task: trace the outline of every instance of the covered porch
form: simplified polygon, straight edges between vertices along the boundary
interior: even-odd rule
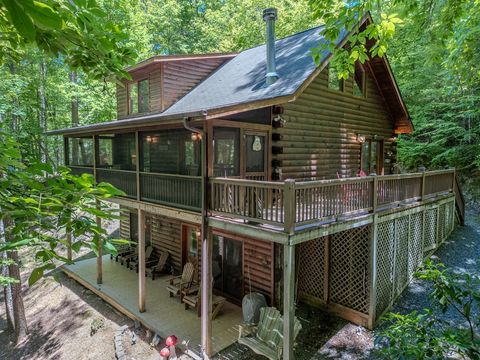
[[[111,259],[108,254],[102,257],[103,269],[103,284],[97,284],[97,276],[96,257],[79,261],[72,265],[64,265],[63,270],[66,274],[82,284],[121,312],[133,319],[139,321],[142,325],[158,334],[164,339],[168,336],[173,334],[177,336],[180,342],[189,342],[185,345],[179,345],[184,350],[188,350],[189,354],[200,356],[201,332],[201,322],[196,310],[190,309],[186,311],[179,298],[170,298],[165,286],[171,275],[163,275],[153,280],[147,277],[145,287],[145,312],[139,312],[139,293],[138,274],[134,271],[130,270]],[[226,302],[218,316],[212,322],[212,351],[216,353],[237,341],[238,335],[238,326],[242,321],[242,315],[241,308],[233,304]]]

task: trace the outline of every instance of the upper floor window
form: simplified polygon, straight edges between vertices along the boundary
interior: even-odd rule
[[[333,90],[343,91],[343,79],[339,79],[337,70],[329,65],[328,72],[328,88],[332,89]]]
[[[355,70],[353,82],[353,95],[355,96],[364,97],[366,93],[365,88],[366,90],[366,76],[365,72],[361,67],[357,65],[355,68]]]
[[[68,138],[68,164],[74,166],[80,166],[93,167],[94,161],[93,157],[94,153],[94,143],[92,137],[80,137],[76,138]]]
[[[145,79],[140,81],[128,84],[128,105],[129,109],[128,110],[129,114],[142,113],[149,111],[149,79]]]

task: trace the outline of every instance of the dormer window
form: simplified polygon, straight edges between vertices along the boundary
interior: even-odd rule
[[[145,79],[140,81],[131,83],[128,86],[128,97],[129,99],[128,104],[129,108],[128,109],[129,114],[144,113],[149,111],[149,80]]]

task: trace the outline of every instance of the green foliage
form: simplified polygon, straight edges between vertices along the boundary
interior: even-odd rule
[[[415,274],[417,278],[424,280],[432,285],[433,291],[429,294],[432,304],[432,309],[426,309],[421,313],[413,312],[406,315],[389,313],[385,318],[387,325],[377,333],[376,342],[380,347],[379,353],[386,359],[442,359],[449,358],[455,355],[463,358],[480,359],[480,277],[474,274],[453,272],[440,263],[436,264],[428,260],[425,265],[419,272]],[[467,325],[457,326],[446,320],[441,316],[448,311],[454,311],[462,318]]]
[[[93,217],[104,219],[118,219],[119,215],[115,211],[102,206],[102,201],[114,196],[125,194],[108,183],[101,183],[95,186],[92,175],[73,176],[69,173],[69,169],[60,167],[56,169],[48,163],[42,163],[35,160],[22,158],[20,148],[8,135],[0,133],[0,201],[1,214],[0,219],[4,220],[7,243],[0,248],[0,252],[15,250],[27,247],[35,252],[35,258],[38,265],[31,273],[29,284],[33,284],[47,271],[56,267],[56,262],[67,263],[71,262],[60,252],[62,244],[65,248],[70,246],[63,237],[65,233],[71,232],[75,238],[80,238],[71,249],[75,252],[80,251],[81,247],[88,247],[97,254],[101,243],[106,253],[117,251],[113,245],[119,242],[110,240],[105,229],[94,221]]]
[[[98,6],[94,0],[76,0],[72,1],[52,0],[0,0],[0,46],[2,50],[0,54],[0,63],[4,62],[9,59],[21,59],[22,51],[30,44],[35,44],[51,56],[62,56],[71,67],[82,69],[97,78],[105,78],[113,73],[127,76],[123,69],[125,63],[132,60],[134,54],[130,48],[124,45],[127,39],[126,34],[116,25],[108,19],[108,15]]]

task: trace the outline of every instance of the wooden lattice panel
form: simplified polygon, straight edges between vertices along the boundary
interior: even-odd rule
[[[377,252],[376,271],[377,275],[376,288],[376,313],[377,319],[390,304],[392,298],[393,280],[394,249],[395,229],[395,220],[388,220],[377,225]]]
[[[409,236],[409,215],[395,219],[395,267],[394,276],[395,292],[394,296],[399,295],[407,283],[409,278],[408,269]]]
[[[425,211],[425,220],[424,243],[424,250],[430,250],[436,247],[437,229],[437,214],[438,208],[434,208]]]
[[[325,244],[328,239],[326,236],[322,238],[316,239],[303,243],[299,247],[299,257],[298,264],[299,268],[298,277],[298,289],[300,297],[303,295],[311,298],[311,297],[315,298],[319,302],[324,302],[325,257]]]
[[[369,305],[369,247],[370,227],[366,226],[345,231],[331,235],[330,246],[330,266],[329,289],[329,301],[358,311],[367,314]]]
[[[423,227],[423,212],[417,212],[419,213],[412,214],[410,218],[410,238],[409,242],[408,263],[408,268],[409,280],[411,280],[414,272],[420,265],[423,259]]]

